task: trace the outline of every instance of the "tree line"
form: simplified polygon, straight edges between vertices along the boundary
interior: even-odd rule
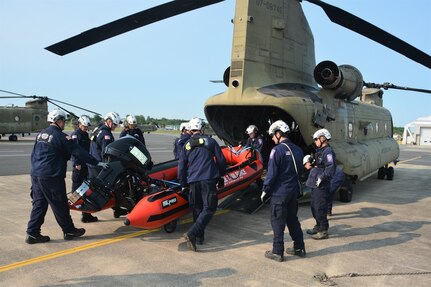
[[[167,126],[172,125],[179,126],[182,122],[186,122],[188,120],[178,119],[157,118],[155,118],[148,116],[146,117],[142,115],[135,115],[138,125],[155,125],[160,128],[163,128]],[[96,122],[95,123],[104,121],[103,120],[103,118],[95,114],[92,118],[92,122]]]

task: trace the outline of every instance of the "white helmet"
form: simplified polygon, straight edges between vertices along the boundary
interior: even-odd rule
[[[183,131],[185,128],[185,130],[189,130],[189,124],[188,122],[184,122],[180,124],[180,131]]]
[[[61,119],[65,120],[67,119],[67,115],[65,111],[59,109],[55,109],[51,111],[50,111],[47,117],[47,121],[53,123]]]
[[[254,133],[252,132],[256,133],[258,132],[258,128],[254,125],[249,125],[246,130],[246,133],[249,134]]]
[[[109,112],[105,115],[104,119],[106,120],[111,119],[114,124],[118,125],[122,122],[121,118],[118,113],[114,112]]]
[[[313,139],[317,139],[321,137],[319,136],[323,136],[328,140],[332,139],[331,138],[331,135],[329,131],[326,129],[320,129],[316,131],[313,135]]]
[[[205,127],[205,124],[203,120],[199,118],[195,117],[197,118],[192,118],[189,122],[189,128],[191,131],[196,130],[200,130]]]
[[[271,125],[268,131],[269,135],[273,135],[278,131],[282,131],[280,132],[286,133],[290,132],[290,128],[289,127],[285,122],[281,120],[278,120],[272,124]]]
[[[92,125],[91,122],[90,118],[88,116],[84,115],[83,114],[80,118],[79,116],[78,123],[79,123],[84,126],[88,127]]]
[[[126,120],[129,125],[135,125],[137,124],[137,120],[135,116],[131,115],[130,115],[128,116],[127,116]]]
[[[304,156],[303,160],[303,164],[304,166],[307,162],[311,162],[310,158],[311,160],[311,155],[306,155],[307,156]]]

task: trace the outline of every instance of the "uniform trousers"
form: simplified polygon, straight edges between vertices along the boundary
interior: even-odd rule
[[[217,208],[218,200],[216,190],[216,182],[215,178],[210,180],[206,180],[190,183],[189,203],[193,210],[193,214],[194,224],[190,228],[188,232],[193,235],[197,237],[203,237],[205,229],[208,224],[213,216]]]
[[[45,216],[49,205],[53,212],[56,220],[62,229],[64,233],[73,232],[75,227],[71,217],[67,198],[65,181],[63,177],[42,177],[32,176],[31,196],[32,200],[32,208],[28,224],[27,233],[30,234],[40,234],[42,225],[43,225]]]
[[[298,208],[297,194],[289,194],[286,198],[275,197],[271,197],[270,207],[271,219],[271,224],[273,231],[274,235],[273,240],[273,248],[272,252],[275,254],[282,255],[284,252],[284,231],[286,226],[287,226],[290,236],[294,243],[294,249],[304,249],[303,233],[301,227],[300,223],[297,216]]]
[[[312,189],[311,202],[311,208],[312,214],[316,222],[316,225],[319,231],[327,231],[329,227],[329,223],[327,217],[328,205],[328,201],[330,189],[330,184],[325,182],[318,187]]]

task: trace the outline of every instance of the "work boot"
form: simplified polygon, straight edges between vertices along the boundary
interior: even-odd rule
[[[291,247],[286,249],[286,253],[290,255],[295,255],[301,257],[305,257],[306,255],[306,253],[305,248],[300,248],[296,249]]]
[[[198,236],[196,236],[196,242],[198,245],[202,245],[204,243],[204,239],[205,237],[203,233],[202,235]]]
[[[187,245],[189,249],[196,252],[197,248],[196,247],[196,236],[193,235],[189,233],[185,233],[183,236],[186,241],[187,241]]]
[[[314,229],[307,229],[306,232],[308,234],[313,235],[319,232],[319,228],[316,224],[313,228]]]
[[[27,234],[25,241],[25,242],[29,244],[44,243],[50,241],[50,237],[49,236],[45,236],[40,234]]]
[[[278,262],[282,262],[284,261],[284,257],[283,255],[279,255],[274,253],[270,250],[269,250],[265,252],[265,257],[269,259],[274,260]]]
[[[64,233],[64,240],[72,240],[85,234],[85,229],[83,228],[73,228],[75,229],[69,232]]]
[[[114,218],[120,218],[118,217],[126,215],[128,214],[127,210],[119,208],[117,209],[115,209],[114,212]]]
[[[317,234],[312,235],[312,238],[318,240],[326,239],[330,236],[329,235],[327,230],[323,230],[316,233]]]
[[[89,223],[98,221],[98,217],[94,216],[93,215],[89,213],[84,213],[83,211],[82,215],[81,220],[83,223]]]

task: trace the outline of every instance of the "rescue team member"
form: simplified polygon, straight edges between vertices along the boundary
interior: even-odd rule
[[[112,133],[121,122],[121,118],[118,113],[114,112],[109,112],[104,117],[105,123],[93,130],[90,140],[90,154],[94,157],[99,161],[103,161],[106,146],[115,141]],[[91,179],[97,177],[101,170],[98,166],[88,165],[89,171],[89,178]],[[120,208],[120,206],[113,207],[114,213],[114,217],[117,218],[123,215],[127,215],[127,211]]]
[[[91,121],[89,117],[83,114],[78,120],[78,128],[71,133],[71,138],[75,143],[79,145],[88,152],[90,148],[90,139],[88,134],[88,130],[91,125]],[[72,191],[73,191],[80,187],[83,181],[88,178],[88,168],[86,164],[82,162],[76,157],[72,155],[73,166],[72,175]],[[81,220],[83,223],[94,222],[98,220],[98,218],[89,214],[91,213],[82,212]]]
[[[180,137],[176,138],[174,141],[174,147],[173,151],[174,157],[175,159],[179,159],[179,154],[180,152],[183,148],[185,143],[189,140],[191,136],[191,132],[189,130],[189,123],[187,122],[185,122],[180,124],[180,130],[181,132]]]
[[[268,132],[276,146],[271,151],[268,163],[268,171],[263,186],[261,198],[263,202],[267,201],[267,197],[271,196],[270,201],[271,225],[274,233],[272,250],[265,251],[265,257],[280,262],[284,261],[284,232],[286,225],[293,242],[293,248],[287,248],[286,253],[292,255],[296,255],[302,257],[306,256],[305,245],[303,239],[303,234],[300,223],[297,216],[298,208],[298,203],[297,199],[300,191],[298,174],[302,174],[302,168],[301,161],[303,157],[302,150],[288,139],[289,127],[283,120],[278,120],[271,125]]]
[[[262,154],[263,150],[263,140],[262,136],[258,134],[258,128],[254,125],[249,125],[246,130],[246,134],[248,134],[249,138],[247,139],[246,146],[249,147],[250,147],[258,151]]]
[[[102,162],[98,163],[98,160],[91,156],[81,147],[73,142],[67,134],[63,133],[67,116],[65,112],[61,110],[55,109],[48,113],[47,121],[51,123],[47,128],[43,130],[37,135],[31,157],[31,177],[32,183],[30,195],[32,199],[32,208],[27,229],[27,235],[25,241],[29,244],[42,243],[50,241],[50,237],[41,235],[41,228],[49,205],[53,212],[57,222],[62,229],[64,240],[70,240],[82,236],[86,230],[82,228],[76,228],[71,218],[66,193],[66,186],[65,181],[67,162],[70,158],[71,154],[83,163],[89,163],[102,168],[106,168],[108,164]]]
[[[190,186],[189,203],[193,210],[193,217],[194,223],[184,235],[190,250],[196,251],[196,243],[203,244],[205,229],[217,208],[218,200],[216,190],[216,185],[221,189],[224,185],[224,180],[223,176],[226,169],[226,161],[218,144],[215,140],[208,136],[203,135],[204,123],[200,118],[192,118],[189,123],[189,127],[192,133],[191,138],[185,143],[184,147],[181,151],[178,163],[178,178],[183,188]]]
[[[141,129],[137,127],[137,120],[135,116],[131,115],[130,115],[126,117],[126,123],[125,127],[121,132],[119,138],[121,138],[127,135],[129,135],[133,136],[143,143],[146,146],[145,141],[142,130]]]
[[[313,134],[314,143],[316,147],[315,160],[314,166],[311,168],[309,176],[306,183],[307,186],[312,188],[311,203],[311,211],[316,223],[313,229],[308,229],[306,232],[311,235],[313,239],[319,240],[328,238],[329,223],[327,218],[328,198],[331,185],[331,181],[334,175],[335,169],[335,155],[332,149],[327,142],[331,139],[331,135],[327,129],[320,129]]]
[[[263,138],[262,136],[258,134],[258,128],[254,125],[249,125],[246,130],[246,135],[247,133],[249,137],[246,142],[246,147],[250,147],[259,152],[263,160],[263,153],[262,155],[263,149]],[[259,187],[260,188],[262,188],[263,184],[263,180],[261,178],[257,178],[256,183]]]

